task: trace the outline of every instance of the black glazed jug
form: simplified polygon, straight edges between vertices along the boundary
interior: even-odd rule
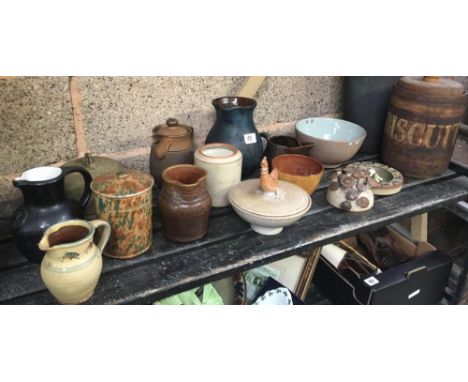
[[[255,126],[253,119],[253,112],[257,104],[254,99],[243,97],[222,97],[213,100],[212,103],[216,111],[216,119],[214,124],[207,136],[205,143],[227,143],[233,145],[240,150],[243,156],[242,177],[243,179],[259,168],[263,153],[263,145],[262,140]]]
[[[13,224],[13,240],[19,251],[31,262],[40,263],[45,253],[38,248],[38,244],[47,228],[56,223],[70,219],[83,218],[84,209],[91,196],[90,185],[92,178],[88,171],[80,167],[72,166],[61,168],[49,166],[34,168],[26,171],[19,177],[13,180],[13,185],[21,189],[24,199],[24,204],[16,212]],[[80,173],[84,179],[84,191],[79,201],[65,198],[64,181],[65,176],[76,172]]]

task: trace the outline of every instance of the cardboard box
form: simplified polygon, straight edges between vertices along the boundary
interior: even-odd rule
[[[347,269],[343,274],[338,273],[337,269],[321,256],[318,263],[313,282],[324,296],[334,304],[362,304],[366,305],[375,304],[435,304],[442,299],[452,266],[452,258],[438,250],[427,242],[414,243],[392,229],[390,229],[392,235],[397,241],[400,247],[412,260],[376,275],[361,278],[352,271]]]

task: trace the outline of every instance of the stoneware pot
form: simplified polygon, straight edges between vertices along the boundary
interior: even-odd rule
[[[289,154],[308,155],[309,152],[314,143],[303,145],[301,145],[297,139],[298,138],[282,135],[270,137],[266,136],[267,140],[267,146],[265,152],[268,162],[271,168],[273,162],[273,158],[285,154]]]
[[[118,173],[112,172],[103,174],[92,181],[91,185],[96,201],[98,218],[109,222],[112,232],[109,243],[104,252],[106,256],[122,259],[132,258],[141,254],[148,250],[152,244],[152,188],[155,182],[150,175],[137,170],[124,170]]]
[[[123,165],[116,160],[101,156],[97,156],[86,153],[84,157],[73,159],[65,163],[62,167],[78,166],[88,171],[93,179],[102,174],[108,172],[117,172],[123,169]],[[84,189],[84,181],[77,172],[65,178],[65,191],[66,195],[73,199],[78,200],[83,193]],[[90,200],[87,204],[84,213],[87,220],[96,218],[96,209],[94,197],[92,196]]]
[[[225,207],[230,205],[227,195],[230,189],[241,181],[242,163],[242,154],[235,146],[221,143],[214,143],[205,145],[197,149],[195,153],[195,165],[207,171],[207,188],[211,198],[212,203],[212,207]]]
[[[153,128],[153,143],[151,148],[149,164],[150,172],[159,187],[162,187],[162,178],[161,176],[165,169],[171,166],[179,164],[193,164],[194,147],[193,146],[193,128],[179,123],[177,119],[173,118],[169,118],[166,123]]]
[[[211,206],[211,199],[206,187],[207,171],[201,168],[193,165],[177,165],[167,168],[162,175],[163,181],[163,185],[158,198],[158,205],[163,223],[163,232],[166,239],[178,242],[187,242],[199,239],[206,235],[208,228],[208,223]]]
[[[297,137],[302,144],[314,143],[314,146],[310,150],[309,154],[320,161],[326,167],[331,168],[339,166],[342,163],[352,158],[358,151],[366,137],[366,131],[358,125],[344,120],[332,118],[307,118],[298,122],[295,127]]]
[[[214,124],[207,136],[205,143],[227,143],[233,145],[241,151],[243,157],[242,172],[242,178],[249,176],[253,171],[257,169],[260,163],[264,149],[261,137],[255,126],[253,118],[253,112],[257,104],[254,99],[242,97],[222,97],[213,100],[212,103],[216,111],[216,119]]]
[[[62,304],[79,304],[89,299],[93,294],[102,270],[102,258],[101,254],[110,236],[110,226],[106,221],[94,220],[89,222],[82,220],[70,220],[54,225],[47,229],[38,247],[46,253],[41,263],[40,273],[44,283],[54,297]],[[92,242],[97,227],[103,227],[102,234],[97,245]]]
[[[85,169],[74,166],[63,168],[49,166],[34,168],[26,171],[19,177],[13,179],[13,185],[21,189],[24,199],[24,205],[16,211],[12,229],[14,242],[19,251],[30,261],[34,263],[41,263],[44,254],[37,245],[46,229],[56,223],[70,219],[83,218],[85,208],[91,196],[90,183],[92,179],[90,174]],[[77,172],[84,178],[84,191],[78,201],[65,197],[64,180],[67,175]]]
[[[285,154],[275,157],[273,160],[273,168],[278,169],[279,175],[279,179],[285,181],[292,183],[302,188],[309,194],[314,193],[321,180],[324,170],[323,165],[317,160],[311,157],[297,154]]]
[[[366,211],[372,208],[374,203],[374,195],[371,189],[368,185],[368,181],[369,173],[364,169],[350,167],[331,172],[329,175],[330,184],[327,190],[327,201],[334,207],[347,211],[354,212],[361,212]]]

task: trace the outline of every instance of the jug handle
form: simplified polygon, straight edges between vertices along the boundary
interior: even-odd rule
[[[80,173],[83,177],[84,181],[84,190],[82,195],[78,202],[83,209],[85,208],[90,199],[92,193],[90,186],[92,179],[91,174],[86,170],[80,167],[76,166],[68,166],[62,168],[62,173],[64,177],[72,173],[76,172]]]
[[[160,160],[164,159],[172,143],[171,137],[167,137],[167,138],[160,140],[156,145],[155,153],[157,158]]]
[[[102,253],[104,248],[108,241],[110,237],[111,232],[111,228],[108,222],[101,220],[97,219],[89,222],[89,223],[93,225],[96,230],[98,229],[96,228],[102,227],[104,228],[101,236],[97,245],[102,255]]]

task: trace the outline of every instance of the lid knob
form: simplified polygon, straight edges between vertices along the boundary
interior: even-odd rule
[[[439,77],[437,76],[424,76],[423,79],[424,83],[425,82],[435,83],[439,81]]]
[[[128,177],[128,173],[126,172],[120,171],[119,173],[118,171],[116,175],[118,179],[123,179],[127,177]]]
[[[166,120],[166,125],[169,127],[174,127],[178,125],[179,123],[177,119],[173,118],[170,118]]]
[[[91,154],[88,152],[86,153],[85,154],[85,160],[87,164],[87,165],[91,167],[94,163],[94,159],[93,159]]]

